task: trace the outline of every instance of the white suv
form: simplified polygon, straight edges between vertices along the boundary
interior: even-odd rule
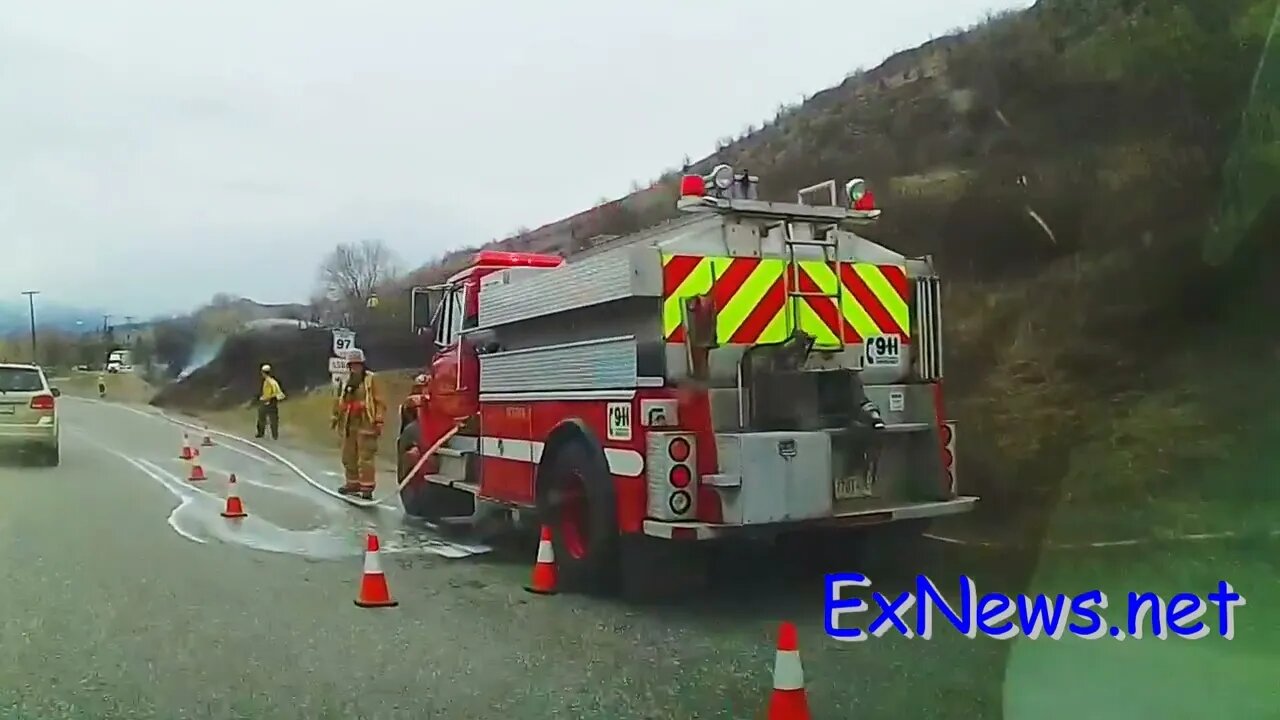
[[[60,395],[59,390],[50,387],[42,369],[34,365],[0,363],[0,445],[16,445],[35,448],[43,465],[56,466],[60,463],[59,430],[56,400]]]

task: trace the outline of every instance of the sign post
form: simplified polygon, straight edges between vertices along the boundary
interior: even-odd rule
[[[333,384],[338,385],[344,384],[348,376],[347,362],[345,358],[337,357],[330,357],[328,364],[329,371]]]
[[[332,332],[332,347],[334,356],[339,357],[343,357],[347,351],[354,349],[356,347],[355,343],[356,333],[353,331],[345,329],[334,329]]]
[[[332,332],[332,345],[333,357],[328,358],[328,366],[333,384],[339,387],[347,381],[348,373],[346,355],[349,351],[355,349],[356,332],[347,329],[335,328]]]

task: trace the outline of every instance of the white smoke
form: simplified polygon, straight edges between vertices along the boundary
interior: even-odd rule
[[[225,343],[226,337],[222,335],[197,340],[186,367],[179,374],[177,380],[181,381],[197,370],[207,365],[215,359]]]

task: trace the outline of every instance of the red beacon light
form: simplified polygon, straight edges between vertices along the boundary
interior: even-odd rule
[[[701,175],[686,175],[682,177],[680,185],[680,197],[705,197],[707,190],[706,185],[706,181]]]
[[[868,187],[865,180],[859,178],[855,178],[846,183],[846,192],[850,202],[852,210],[860,212],[873,212],[877,210],[874,195]]]
[[[691,174],[683,176],[680,183],[680,195],[678,207],[689,210],[700,210],[708,207],[706,200],[725,199],[737,181],[732,167],[726,164],[721,164],[714,167],[710,174],[703,176]]]

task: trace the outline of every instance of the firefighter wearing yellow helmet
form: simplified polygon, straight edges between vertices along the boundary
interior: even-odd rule
[[[256,438],[263,438],[268,425],[270,429],[273,440],[278,440],[279,430],[279,402],[285,400],[285,395],[278,381],[274,378],[271,366],[264,363],[260,368],[262,383],[260,391],[256,399],[257,415]]]
[[[372,499],[376,481],[375,463],[378,444],[384,424],[385,406],[378,380],[367,368],[363,351],[355,349],[347,353],[349,377],[341,387],[333,408],[332,427],[339,432],[342,444],[342,463],[344,468],[345,482],[338,493]]]

